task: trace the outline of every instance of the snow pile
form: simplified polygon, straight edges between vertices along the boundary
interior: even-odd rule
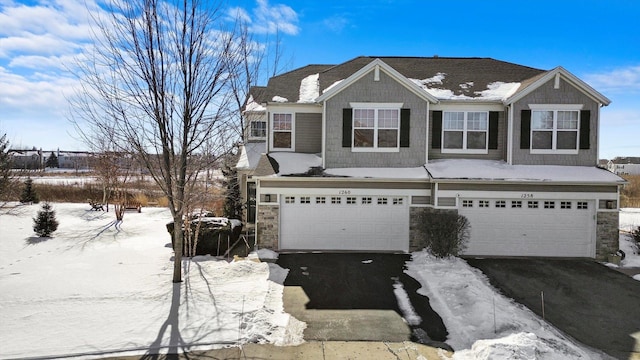
[[[620,212],[620,229],[623,233],[620,234],[619,241],[619,246],[621,250],[625,252],[625,259],[621,261],[620,267],[640,267],[640,251],[629,232],[640,226],[640,209],[636,208],[622,208]],[[640,274],[633,277],[633,278],[640,281]],[[606,264],[609,266],[617,266],[612,264]]]
[[[434,179],[463,179],[486,180],[525,181],[558,182],[593,183],[597,182],[608,183],[621,183],[625,180],[606,170],[595,167],[581,166],[535,165],[510,165],[503,161],[487,160],[452,159],[448,160],[434,160],[424,165]]]
[[[342,79],[337,81],[336,81],[328,87],[322,91],[324,93],[330,90],[331,89],[336,86],[344,80]]]
[[[422,286],[418,293],[429,297],[431,306],[442,318],[449,333],[447,343],[455,349],[454,359],[485,359],[502,358],[500,354],[508,354],[503,358],[528,359],[537,357],[526,357],[531,352],[543,355],[542,359],[599,359],[600,355],[578,345],[547,324],[530,310],[495,291],[483,274],[459,258],[439,259],[424,251],[412,253],[412,261],[407,262],[406,273],[418,281]]]
[[[320,75],[316,73],[308,76],[302,79],[300,86],[299,93],[299,103],[310,103],[314,102],[319,95],[319,84],[318,80]]]
[[[245,107],[245,111],[252,112],[259,112],[266,111],[266,108],[260,104],[255,101],[252,95],[250,95]]]
[[[322,158],[315,154],[298,153],[288,152],[274,152],[269,154],[279,165],[279,170],[278,175],[304,174],[314,167],[322,167]]]
[[[251,261],[228,262],[206,255],[183,261],[183,283],[175,285],[171,283],[173,266],[170,238],[165,226],[171,219],[170,211],[163,208],[144,208],[142,213],[127,213],[119,229],[114,228],[114,213],[91,211],[87,204],[63,204],[53,203],[60,226],[49,240],[32,237],[32,218],[39,209],[38,205],[16,206],[10,215],[3,213],[0,217],[2,232],[0,244],[0,293],[2,357],[49,357],[66,355],[99,356],[118,354],[138,354],[213,348],[228,345],[251,342],[293,345],[301,343],[305,325],[284,312],[282,300],[283,280],[287,272],[276,265]]]
[[[428,174],[424,167],[412,167],[410,168],[330,168],[325,170],[325,173],[329,175],[359,178],[369,178],[392,179],[428,179]]]
[[[274,96],[272,99],[273,102],[283,103],[288,102],[288,99],[280,96]]]
[[[520,86],[520,83],[512,83],[494,82],[487,85],[487,90],[480,91],[475,93],[482,99],[485,100],[504,100],[508,98],[516,92]]]

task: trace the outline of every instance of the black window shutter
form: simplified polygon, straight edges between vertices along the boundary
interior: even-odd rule
[[[521,130],[520,149],[530,149],[530,142],[531,120],[531,110],[521,110]]]
[[[432,114],[432,149],[441,149],[442,124],[442,119],[443,115],[442,111],[433,111]]]
[[[401,109],[400,116],[400,147],[410,147],[410,109]]]
[[[580,113],[580,149],[590,149],[590,110],[581,110]]]
[[[351,147],[352,143],[352,108],[343,108],[343,132],[342,147]]]
[[[488,149],[498,149],[498,126],[499,112],[495,111],[491,111],[489,114],[489,128]]]

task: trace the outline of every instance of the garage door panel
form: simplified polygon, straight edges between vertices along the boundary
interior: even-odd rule
[[[471,225],[471,235],[465,254],[470,255],[497,256],[546,256],[569,257],[593,257],[595,253],[594,224],[594,202],[588,202],[588,209],[577,209],[574,201],[571,209],[549,208],[498,208],[492,207],[486,208],[469,208],[461,207],[458,212],[467,217]],[[495,202],[491,200],[490,205],[494,206]],[[559,200],[554,202],[559,205]]]
[[[282,202],[280,210],[280,248],[296,250],[362,250],[391,251],[408,251],[409,235],[409,212],[406,198],[402,205],[382,204],[376,204],[374,196],[371,204],[362,204],[361,197],[357,197],[357,204],[346,204],[346,197],[341,197],[341,204],[331,204],[331,196],[326,196],[326,204],[316,204],[313,196],[310,203],[306,204]]]

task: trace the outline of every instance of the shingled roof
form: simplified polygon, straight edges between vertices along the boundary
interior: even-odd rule
[[[452,97],[478,98],[482,97],[482,91],[488,90],[490,84],[503,83],[521,84],[520,88],[545,74],[547,71],[488,58],[419,57],[361,56],[338,65],[308,65],[271,78],[266,87],[252,94],[256,102],[261,103],[276,101],[296,102],[300,101],[300,88],[302,80],[308,76],[318,74],[319,94],[337,82],[345,79],[376,59],[379,59],[409,79],[426,88],[437,90],[449,90]]]

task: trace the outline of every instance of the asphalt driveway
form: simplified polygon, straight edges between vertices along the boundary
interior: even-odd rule
[[[430,308],[428,297],[417,294],[419,283],[404,273],[405,262],[411,259],[409,254],[361,253],[293,253],[279,255],[277,265],[290,270],[285,282],[285,310],[306,323],[305,340],[333,340],[402,341],[409,340],[433,346],[448,348],[444,342],[447,336],[447,331],[440,316]],[[410,320],[408,323],[402,319],[403,313],[396,293],[402,293],[402,289],[421,321]]]
[[[467,259],[469,264],[481,270],[489,279],[492,285],[501,290],[503,294],[524,305],[537,314],[542,317],[542,308],[541,293],[544,293],[544,314],[547,321],[556,327],[584,344],[603,351],[619,359],[629,359],[635,353],[640,353],[640,282],[591,260],[523,259]]]

